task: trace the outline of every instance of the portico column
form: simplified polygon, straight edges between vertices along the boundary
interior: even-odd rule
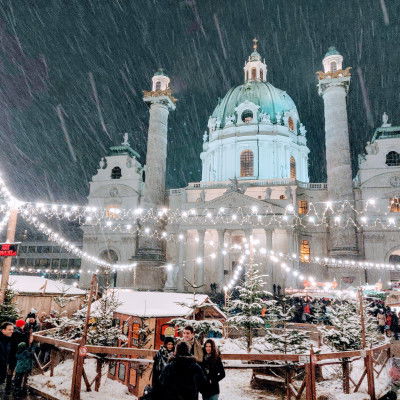
[[[184,280],[186,271],[185,266],[186,243],[186,231],[182,231],[178,236],[178,267],[177,284],[177,288],[179,292],[183,292],[184,290]]]
[[[196,285],[204,285],[204,272],[205,268],[204,251],[204,246],[205,230],[197,230],[198,236],[197,256],[196,265]],[[205,288],[202,288],[199,290],[204,291]]]
[[[218,249],[219,247],[217,254],[217,264],[216,268],[217,272],[216,273],[217,283],[221,289],[223,289],[222,288],[224,284],[224,255],[222,252],[224,248],[223,246],[224,244],[224,238],[225,230],[223,229],[219,229],[217,230],[218,238]]]

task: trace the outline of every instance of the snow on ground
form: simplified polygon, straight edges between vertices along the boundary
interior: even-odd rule
[[[45,375],[36,375],[29,378],[29,385],[58,399],[63,400],[69,400],[73,364],[73,360],[66,360],[58,365],[54,370],[54,376],[50,378],[50,371],[46,372]],[[81,400],[108,400],[112,399],[125,400],[134,400],[137,398],[128,392],[127,387],[115,381],[111,380],[106,377],[106,367],[103,367],[103,375],[99,392],[86,392],[85,386],[82,379],[82,385]],[[94,359],[89,359],[85,361],[85,371],[91,383],[96,374],[95,371],[96,365]]]

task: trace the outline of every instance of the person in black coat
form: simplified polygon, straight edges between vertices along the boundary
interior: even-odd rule
[[[11,384],[11,377],[8,372],[10,365],[16,356],[13,352],[13,346],[12,337],[14,329],[13,323],[9,322],[3,322],[0,326],[0,384],[2,387],[7,380],[6,390],[10,388]]]
[[[185,342],[180,342],[176,347],[175,354],[163,370],[160,379],[162,387],[164,400],[198,400],[198,395],[206,383],[206,379],[202,369],[196,362],[196,360],[189,352],[189,348]]]
[[[225,371],[221,359],[220,355],[216,347],[215,342],[211,339],[207,339],[203,347],[204,356],[202,361],[201,366],[206,376],[206,384],[202,390],[202,394],[203,400],[218,400],[219,395],[220,391],[219,387],[219,383],[225,376]]]
[[[164,345],[160,347],[159,351],[157,353],[154,358],[152,373],[152,400],[162,399],[163,397],[161,388],[160,377],[169,360],[173,356],[175,348],[175,343],[173,337],[166,337],[164,340]]]

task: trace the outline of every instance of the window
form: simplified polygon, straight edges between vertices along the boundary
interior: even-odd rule
[[[261,68],[260,73],[260,78],[262,82],[263,80],[263,71]]]
[[[136,386],[137,378],[137,373],[135,369],[134,368],[130,368],[129,381],[129,385],[134,386]]]
[[[118,377],[121,381],[125,382],[126,367],[124,363],[119,363],[118,373]]]
[[[400,212],[400,198],[391,198],[390,201],[390,212]]]
[[[307,240],[303,240],[301,241],[300,252],[300,261],[304,263],[309,263],[310,261],[310,248],[309,241]]]
[[[24,258],[19,258],[19,260],[18,265],[23,267],[23,265],[24,267],[26,263],[26,259]]]
[[[118,261],[118,257],[115,251],[110,249],[101,251],[100,258],[110,263],[114,263]]]
[[[159,81],[157,81],[155,87],[155,89],[156,91],[161,90],[161,82]]]
[[[400,154],[395,151],[390,151],[386,156],[386,165],[391,166],[400,166]]]
[[[254,174],[254,170],[253,166],[254,160],[253,152],[250,150],[245,150],[241,153],[240,158],[240,176],[243,177],[253,176]]]
[[[60,262],[60,268],[64,268],[63,269],[67,268],[68,264],[68,259],[61,259]]]
[[[245,110],[242,114],[242,121],[246,123],[250,123],[253,119],[253,112],[249,110]]]
[[[284,195],[280,195],[279,199],[281,200],[285,200],[286,198],[286,196]]]
[[[308,202],[304,200],[299,200],[298,205],[298,214],[303,215],[307,214],[308,212]]]
[[[109,373],[111,376],[115,376],[116,370],[116,364],[115,362],[111,362],[109,368]]]
[[[288,126],[291,131],[294,131],[294,122],[292,118],[290,116],[288,119]]]
[[[256,78],[256,68],[252,68],[251,71],[251,78],[252,80],[256,80],[257,76]]]
[[[295,179],[296,179],[296,162],[294,157],[292,155],[290,158],[290,178]]]
[[[57,259],[52,259],[51,263],[51,267],[54,268],[58,268],[59,266],[59,261],[61,260]]]
[[[118,215],[115,211],[117,210],[114,210],[119,208],[119,206],[115,205],[109,205],[106,207],[106,211],[105,214],[107,218],[117,218],[118,216]]]
[[[118,167],[114,167],[111,172],[111,179],[120,179],[122,175],[121,172],[121,168],[117,166]]]
[[[28,249],[28,253],[36,253],[36,246],[29,246]]]
[[[337,63],[334,61],[333,60],[330,64],[330,71],[332,72],[336,72],[337,70]]]

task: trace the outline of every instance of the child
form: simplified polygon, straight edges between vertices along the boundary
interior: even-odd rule
[[[28,376],[32,369],[33,363],[33,350],[31,346],[29,348],[25,342],[20,342],[18,346],[16,357],[16,364],[14,381],[14,385],[16,394],[21,393],[26,389],[27,380]]]

